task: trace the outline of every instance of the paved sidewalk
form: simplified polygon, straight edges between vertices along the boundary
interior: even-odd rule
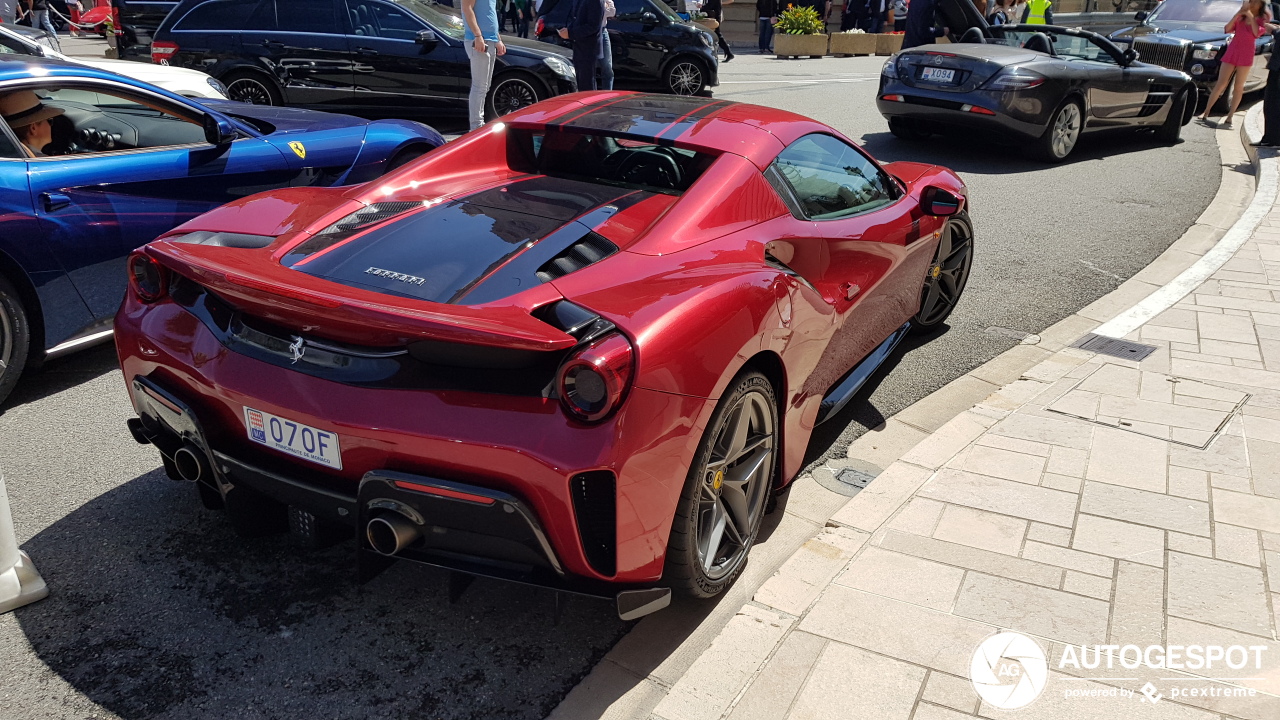
[[[1141,363],[1067,347],[946,424],[887,468],[763,585],[654,709],[652,718],[663,720],[856,718],[937,720],[1008,713],[982,700],[969,680],[978,644],[1001,630],[1030,636],[1047,657],[1048,679],[1019,718],[1280,718],[1280,302],[1280,206],[1264,206],[1265,217],[1225,263],[1189,294],[1126,337],[1157,349]],[[1208,670],[1170,655],[1182,669],[1131,667],[1134,656],[1125,646],[1240,646],[1231,668],[1220,658]],[[1019,667],[995,682],[1013,688],[1019,673],[1036,662],[989,664],[991,668]],[[1061,665],[1062,658],[1078,657],[1085,645],[1084,663]],[[1274,183],[1258,188],[1275,197]]]

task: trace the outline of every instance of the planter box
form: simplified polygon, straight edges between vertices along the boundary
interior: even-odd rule
[[[876,37],[876,55],[891,55],[901,50],[904,38],[904,34],[879,34],[874,36]]]
[[[878,35],[863,33],[837,33],[830,36],[829,45],[829,54],[834,55],[848,56],[853,55],[873,55],[877,53]]]
[[[709,18],[705,19],[693,21],[694,24],[702,27],[709,31],[715,31],[719,26],[719,21]]]
[[[808,56],[813,57],[820,57],[826,54],[828,45],[828,35],[824,34],[797,35],[787,34],[776,34],[774,38],[774,46],[776,55],[783,58]]]

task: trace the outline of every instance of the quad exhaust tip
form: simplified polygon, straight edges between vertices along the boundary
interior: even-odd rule
[[[211,474],[207,458],[203,451],[191,444],[187,444],[174,453],[173,462],[179,476],[185,481],[196,482],[210,478]]]
[[[371,547],[380,554],[389,557],[394,556],[417,541],[421,536],[420,528],[416,523],[397,513],[386,513],[370,519],[366,527],[366,537]]]

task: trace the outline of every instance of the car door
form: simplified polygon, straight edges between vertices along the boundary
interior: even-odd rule
[[[465,106],[464,92],[469,89],[469,67],[464,50],[445,35],[399,5],[378,0],[345,0],[346,40],[354,58],[354,90],[356,103],[373,110],[441,110]]]
[[[354,77],[353,70],[354,61],[344,33],[345,21],[339,17],[338,9],[342,0],[262,0],[241,33],[242,50],[246,55],[257,58],[260,64],[271,69],[282,82],[285,104],[316,107],[321,109],[348,107],[352,101]]]
[[[62,77],[52,86],[49,81],[27,82],[22,86],[36,90],[46,105],[63,109],[62,130],[46,149],[57,153],[69,140],[58,135],[72,131],[71,141],[102,147],[101,138],[110,136],[118,149],[36,157],[28,159],[30,196],[46,243],[67,273],[95,319],[109,318],[120,305],[125,286],[124,260],[128,252],[178,225],[221,204],[243,196],[288,184],[295,174],[280,151],[264,140],[242,132],[243,137],[222,145],[207,143],[201,123],[208,111],[138,89],[97,81],[69,81]]]
[[[658,9],[650,5],[650,0],[615,0],[616,15],[607,21],[607,28],[610,32],[615,82],[651,83],[658,79],[669,49],[663,38],[663,18]]]
[[[815,374],[834,382],[913,316],[918,309],[920,286],[937,237],[926,233],[934,242],[922,241],[916,206],[905,196],[898,184],[863,153],[836,136],[818,133],[804,136],[783,149],[768,171],[775,188],[782,190],[797,219],[812,223],[812,238],[780,239],[775,256],[785,256],[784,263],[811,286],[834,311],[837,326]]]
[[[1138,117],[1149,94],[1156,74],[1142,65],[1122,66],[1111,50],[1091,38],[1063,35],[1054,37],[1055,49],[1067,60],[1069,72],[1081,77],[1087,87],[1092,125],[1097,126],[1129,124],[1127,119]]]

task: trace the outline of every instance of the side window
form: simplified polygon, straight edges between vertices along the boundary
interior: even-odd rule
[[[259,0],[213,0],[197,6],[190,11],[174,25],[173,30],[180,31],[234,30],[241,29],[246,16],[254,10]]]
[[[253,31],[275,31],[279,27],[276,18],[276,7],[275,0],[262,0],[246,22],[243,29]]]
[[[774,162],[773,167],[789,186],[806,217],[815,220],[835,219],[869,211],[897,200],[898,192],[892,181],[862,153],[837,138],[822,134],[812,134],[801,138],[782,151]]]
[[[141,93],[134,94],[93,85],[76,87],[45,87],[34,91],[42,105],[58,112],[48,119],[48,136],[17,128],[14,132],[24,144],[47,155],[75,158],[89,153],[169,147],[205,143],[204,130],[195,111],[172,103],[165,99]]]
[[[21,151],[7,132],[0,131],[0,158],[25,158],[27,154]]]
[[[362,36],[370,36],[411,41],[416,39],[418,32],[427,28],[424,24],[404,10],[396,6],[385,3],[356,0],[348,0],[347,9],[352,34]]]
[[[646,0],[615,0],[616,16],[619,20],[637,21],[641,20],[642,13],[650,9]]]
[[[336,0],[276,0],[277,23],[280,29],[292,32],[330,34],[339,34],[336,10]]]

